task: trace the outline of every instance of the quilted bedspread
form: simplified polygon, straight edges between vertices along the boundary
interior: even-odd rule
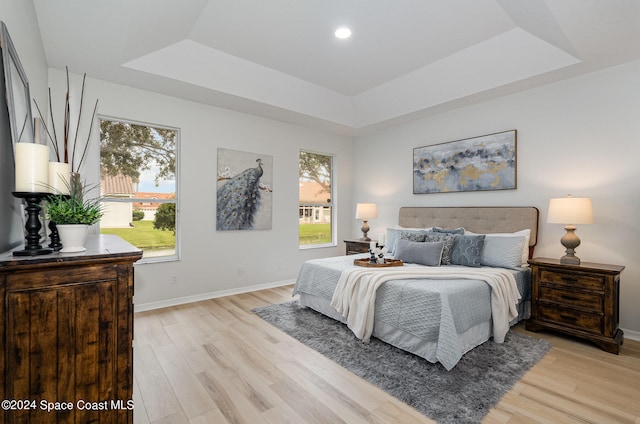
[[[437,344],[436,359],[447,369],[452,369],[468,349],[460,343],[460,334],[478,324],[491,320],[491,289],[484,281],[469,279],[449,279],[443,280],[420,278],[387,281],[379,287],[375,302],[375,325],[397,329],[408,335],[412,343],[433,342]],[[354,267],[353,260],[358,256],[341,256],[307,261],[301,267],[296,283],[293,294],[304,293],[331,301],[338,281],[343,271]],[[393,344],[406,350],[416,353],[415,346],[403,346],[401,341]],[[518,271],[514,271],[519,288],[522,287],[522,277]],[[422,267],[419,265],[405,264],[405,267]],[[377,336],[375,326],[373,336]]]

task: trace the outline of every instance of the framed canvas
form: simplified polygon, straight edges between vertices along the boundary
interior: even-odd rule
[[[221,231],[244,230],[264,230],[272,228],[273,157],[269,155],[218,148],[217,156],[216,230]]]
[[[33,124],[31,116],[31,100],[28,81],[6,26],[4,22],[0,21],[0,224],[0,252],[11,249],[25,242],[25,208],[21,200],[11,194],[15,189],[15,175],[14,144],[20,142],[33,142]],[[40,232],[46,237],[45,228]]]
[[[476,191],[517,189],[516,172],[516,149],[517,130],[511,130],[503,132],[481,136],[423,147],[415,148],[413,154],[413,194]]]

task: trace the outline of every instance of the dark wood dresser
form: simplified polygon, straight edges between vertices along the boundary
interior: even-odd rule
[[[535,258],[529,261],[532,272],[532,305],[531,318],[526,321],[526,329],[531,331],[552,330],[589,340],[608,352],[618,354],[620,346],[623,342],[623,331],[618,328],[619,318],[620,276],[624,266],[583,262],[579,265],[561,264],[558,259]]]
[[[141,251],[118,237],[109,235],[89,236],[86,252],[69,254],[56,253],[42,256],[22,257],[13,256],[11,252],[0,253],[0,272],[2,303],[0,307],[0,338],[3,348],[0,352],[0,366],[2,370],[0,380],[0,400],[5,400],[0,415],[0,422],[41,423],[98,423],[133,423],[133,325],[134,263],[142,257]]]

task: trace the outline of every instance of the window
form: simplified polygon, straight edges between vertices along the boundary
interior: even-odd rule
[[[177,198],[176,164],[177,148],[179,133],[177,129],[104,118],[100,118],[100,186],[104,207],[104,215],[100,222],[100,233],[105,234],[116,234],[135,246],[143,250],[143,260],[158,260],[177,259],[178,255],[177,247],[178,221],[176,212]]]
[[[333,212],[332,179],[333,157],[328,155],[301,151],[299,159],[299,246],[304,247],[311,247],[321,245],[333,245]]]

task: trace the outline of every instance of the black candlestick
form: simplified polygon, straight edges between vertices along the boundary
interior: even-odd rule
[[[56,223],[50,220],[48,226],[50,230],[50,243],[48,247],[53,249],[53,251],[60,251],[63,247],[60,240],[59,234],[57,228]]]
[[[40,230],[42,227],[39,216],[41,211],[40,202],[51,193],[29,192],[12,192],[13,196],[25,200],[27,204],[26,210],[27,212],[27,220],[25,226],[26,231],[25,242],[25,246],[24,250],[14,251],[12,255],[19,256],[34,256],[52,253],[52,249],[48,248],[43,248],[40,243]]]
[[[59,251],[63,248],[62,244],[60,240],[59,234],[56,223],[50,220],[48,225],[50,232],[50,243],[48,247],[53,249],[55,252]],[[61,194],[49,194],[44,198],[50,202],[56,198],[69,198],[69,195]]]

